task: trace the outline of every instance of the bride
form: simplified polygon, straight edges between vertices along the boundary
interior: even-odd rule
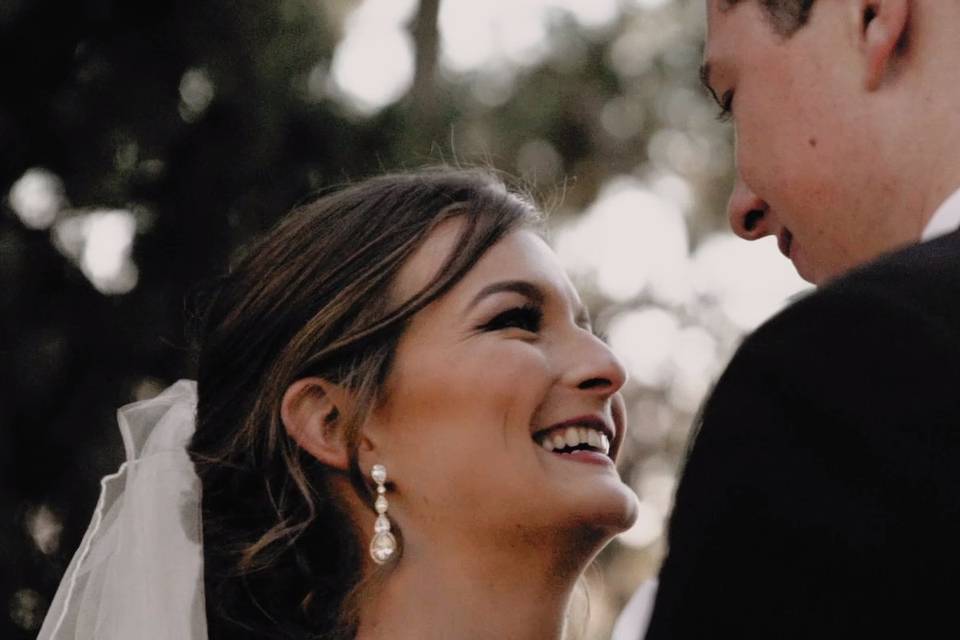
[[[559,639],[575,582],[604,545],[633,522],[637,500],[613,466],[625,431],[618,391],[626,378],[620,362],[592,332],[588,315],[556,257],[540,237],[537,211],[484,171],[438,170],[374,178],[317,200],[293,212],[248,250],[216,287],[199,321],[198,381],[178,383],[155,399],[129,406],[119,413],[129,459],[118,474],[107,477],[94,519],[49,611],[39,638],[159,639],[314,638],[345,639]]]

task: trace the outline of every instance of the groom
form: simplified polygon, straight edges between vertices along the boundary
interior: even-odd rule
[[[666,558],[647,639],[960,638],[960,231],[960,1],[949,0],[708,0],[708,33],[702,77],[722,108],[730,110],[736,127],[738,179],[729,203],[730,222],[738,235],[751,240],[772,234],[803,277],[821,286],[818,291],[785,310],[744,342],[707,402],[676,497]]]

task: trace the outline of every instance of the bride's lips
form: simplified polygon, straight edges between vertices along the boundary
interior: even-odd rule
[[[555,423],[549,426],[536,429],[532,435],[535,445],[555,455],[574,461],[605,465],[613,465],[620,445],[616,426],[598,415],[584,415]],[[585,446],[586,448],[564,453],[555,452],[563,447]]]

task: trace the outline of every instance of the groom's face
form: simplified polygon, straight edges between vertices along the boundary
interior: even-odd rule
[[[704,81],[722,105],[730,109],[736,132],[737,181],[727,208],[734,231],[748,240],[774,235],[782,252],[792,261],[802,277],[814,283],[823,282],[870,258],[872,249],[870,207],[864,196],[872,182],[869,118],[864,118],[863,84],[855,46],[856,34],[849,33],[853,21],[849,14],[852,3],[822,0],[815,4],[808,23],[789,34],[779,30],[758,0],[708,0],[708,32],[703,71]]]

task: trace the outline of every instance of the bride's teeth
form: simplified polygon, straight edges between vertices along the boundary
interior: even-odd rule
[[[592,427],[570,426],[565,428],[559,428],[536,438],[540,445],[548,452],[558,452],[564,449],[577,447],[581,445],[586,445],[607,455],[610,449],[610,439],[604,432]]]
[[[593,429],[589,429],[588,432],[587,443],[592,447],[597,448],[601,448],[601,440],[600,435],[597,431]]]
[[[554,444],[554,449],[561,449],[567,446],[565,435],[561,433],[554,433],[552,436],[553,446]]]

